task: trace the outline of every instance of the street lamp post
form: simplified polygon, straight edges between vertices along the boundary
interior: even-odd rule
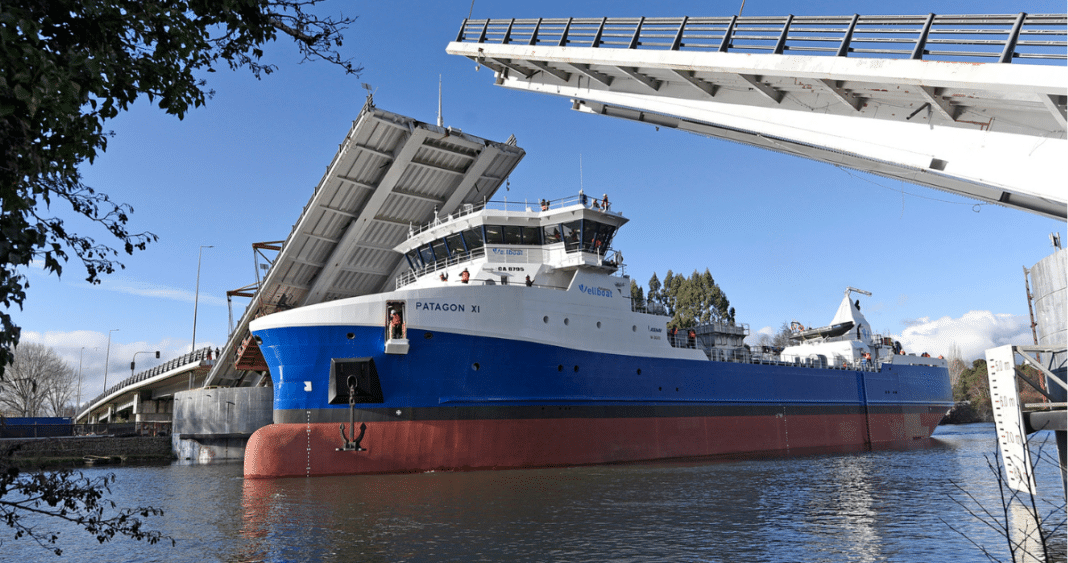
[[[109,330],[107,350],[106,352],[105,371],[104,377],[103,392],[106,393],[107,387],[108,363],[109,361],[110,351],[111,333],[121,329],[112,329]]]
[[[142,353],[146,353],[150,354],[154,353],[157,360],[160,356],[160,351],[139,351],[134,354],[130,364],[131,368],[131,377],[134,376],[136,356]]]
[[[75,409],[75,422],[77,422],[77,416],[79,413],[81,405],[82,377],[82,361],[85,347],[83,346],[80,352],[79,362],[78,379],[79,383],[78,384],[77,401]]]
[[[199,292],[199,283],[202,252],[204,248],[213,248],[213,245],[201,245],[198,255],[198,263],[195,295],[194,316],[193,326],[192,345],[191,352],[195,352],[195,340],[197,319],[197,315]]]

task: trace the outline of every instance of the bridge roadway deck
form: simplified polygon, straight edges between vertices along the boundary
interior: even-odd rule
[[[200,386],[218,353],[212,347],[205,347],[131,376],[112,386],[90,401],[87,408],[76,416],[76,423],[109,422],[121,419],[137,422],[170,422],[173,410],[173,397],[176,392]]]
[[[448,53],[466,57],[494,71],[494,83],[506,88],[565,97],[574,110],[691,132],[864,171],[1064,221],[1068,212],[1063,181],[1068,73],[1065,52],[1068,18],[1065,14],[1016,14],[994,15],[835,16],[511,19],[465,20],[456,39],[447,46]]]

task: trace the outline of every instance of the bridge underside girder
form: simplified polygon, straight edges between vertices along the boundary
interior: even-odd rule
[[[573,109],[697,133],[866,171],[1062,220],[1068,217],[1068,202],[1063,185],[1063,156],[1066,152],[1065,110],[1068,70],[1065,66],[832,57],[693,51],[665,51],[453,42],[447,52],[465,56],[496,71],[496,85],[569,98]]]

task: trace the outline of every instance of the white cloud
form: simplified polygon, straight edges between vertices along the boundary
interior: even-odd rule
[[[750,345],[755,345],[760,342],[761,337],[765,335],[772,339],[776,335],[778,331],[774,328],[770,326],[766,326],[754,332],[752,332],[745,338],[745,342]]]
[[[151,297],[189,303],[194,303],[197,294],[184,289],[175,288],[157,284],[150,284],[136,280],[120,278],[107,278],[102,280],[100,288],[112,291],[146,297]],[[226,305],[225,299],[202,292],[199,296],[199,303],[209,305]]]
[[[131,376],[130,363],[136,357],[136,373],[150,368],[189,352],[189,343],[183,339],[166,338],[156,342],[137,341],[133,342],[121,342],[122,332],[113,332],[109,349],[107,333],[85,330],[65,332],[53,331],[39,332],[23,330],[19,342],[42,344],[51,347],[77,374],[81,366],[82,384],[82,401],[88,400],[104,390],[105,370],[105,361],[107,361],[107,382],[109,386]],[[210,346],[218,347],[222,344],[198,340],[198,348]],[[160,358],[156,359],[154,354],[156,350],[160,350]]]
[[[905,322],[909,325],[901,334],[892,336],[901,342],[907,352],[919,354],[927,351],[933,356],[947,355],[951,346],[955,344],[959,347],[966,363],[983,356],[986,349],[1008,344],[1025,345],[1033,343],[1028,317],[1024,315],[996,314],[989,311],[971,311],[958,318],[944,317],[932,320],[929,316]]]
[[[144,297],[163,299],[193,304],[198,299],[195,291],[146,282],[117,275],[101,276],[99,285],[89,286],[76,276],[73,281],[68,277],[58,278],[61,283],[74,287],[92,287],[109,291]],[[201,291],[199,295],[199,304],[204,305],[222,306],[227,304],[226,299]],[[40,275],[51,275],[43,269],[43,260],[31,261],[30,268]]]

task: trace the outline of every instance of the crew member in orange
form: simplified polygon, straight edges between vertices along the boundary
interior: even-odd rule
[[[396,310],[391,310],[390,328],[391,338],[403,338],[403,329],[402,320],[398,311]]]

